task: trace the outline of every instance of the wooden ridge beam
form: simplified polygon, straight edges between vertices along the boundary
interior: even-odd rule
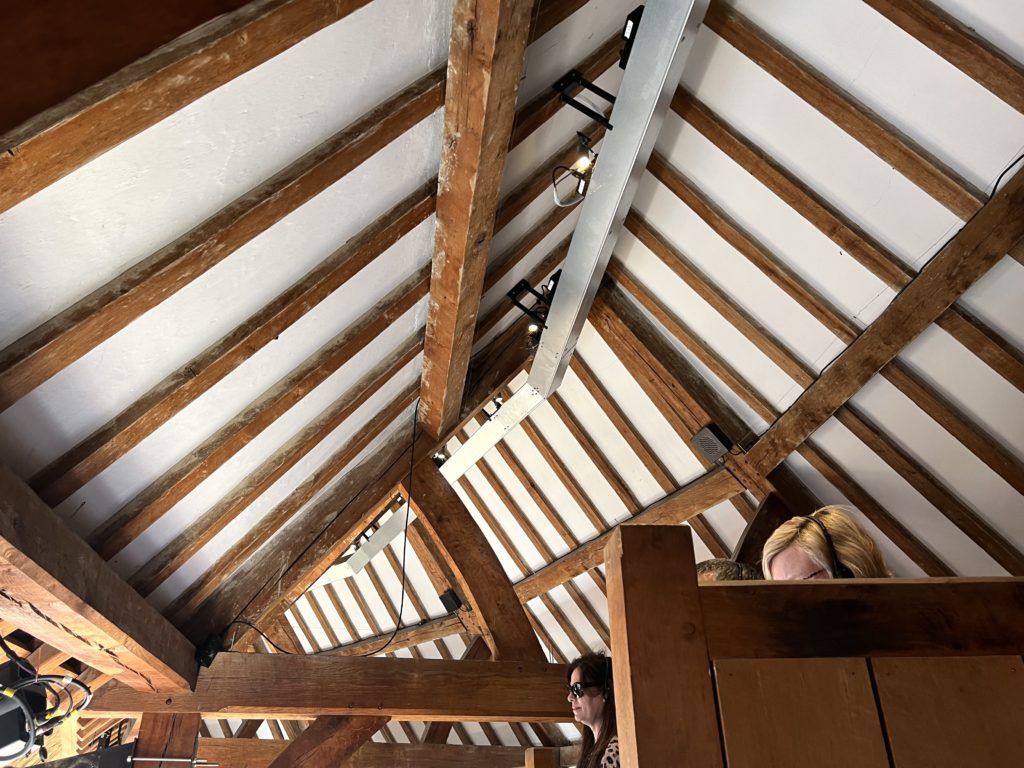
[[[998,261],[1024,236],[1024,218],[1016,214],[1024,205],[1024,173],[1018,173],[954,236],[889,305],[875,322],[828,367],[783,416],[773,424],[748,453],[750,464],[763,475],[772,470],[874,375],[940,315]]]
[[[445,84],[432,74],[374,109],[288,167],[223,208],[201,224],[0,351],[0,409],[5,408],[110,337],[233,253],[236,249],[338,180],[437,109]]]
[[[1024,112],[1024,68],[932,2],[925,0],[864,0],[868,5],[1019,112]]]
[[[524,761],[524,749],[515,747],[506,747],[435,744],[389,744],[367,743],[339,764],[339,768],[522,768]],[[198,757],[226,768],[269,768],[275,757],[287,747],[287,742],[256,739],[222,739],[200,738]]]
[[[425,296],[428,283],[425,268],[405,281],[374,306],[357,322],[345,329],[247,406],[244,410],[119,510],[90,535],[89,541],[105,559],[111,558],[160,518],[211,474],[361,351],[366,345],[416,305]]]
[[[717,504],[728,500],[744,491],[744,486],[731,474],[722,467],[709,472],[662,499],[650,505],[644,510],[633,517],[623,521],[618,525],[668,525],[681,523]],[[517,583],[515,589],[521,601],[525,602],[541,595],[596,566],[604,564],[604,548],[611,535],[607,532],[584,544]]]
[[[31,478],[30,484],[48,504],[55,506],[79,489],[136,445],[296,322],[429,216],[433,211],[436,182],[430,181],[364,229],[293,285],[231,332],[170,375],[126,409]]]
[[[704,22],[709,28],[879,157],[900,172],[928,194],[961,218],[972,216],[984,202],[985,195],[964,178],[829,80],[750,22],[718,0],[711,4]]]
[[[394,658],[365,658],[253,653],[220,653],[210,668],[202,670],[194,692],[167,694],[142,693],[118,684],[108,686],[96,696],[86,713],[100,718],[144,711],[200,713],[210,717],[301,719],[325,715],[387,715],[396,719],[415,720],[564,722],[568,717],[564,693],[564,668],[556,663],[521,661],[489,661]]]
[[[79,167],[211,91],[287,49],[321,29],[341,19],[366,4],[367,0],[259,0],[218,18],[173,41],[63,103],[44,112],[0,138],[0,213]]]
[[[515,105],[535,0],[499,0],[481,5],[469,0],[455,0],[445,99],[445,114],[436,213],[435,247],[425,341],[423,383],[419,417],[423,427],[432,437],[440,437],[458,421],[488,257],[499,193],[515,112]]]
[[[103,673],[114,674],[127,684],[148,691],[187,691],[196,680],[195,648],[133,590],[9,469],[0,464],[0,616],[49,645],[71,655]]]

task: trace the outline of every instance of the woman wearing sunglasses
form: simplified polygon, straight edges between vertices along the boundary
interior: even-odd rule
[[[568,696],[575,720],[586,726],[584,730],[580,757],[576,768],[616,768],[620,767],[612,678],[611,659],[603,654],[593,653],[581,656],[570,663],[567,670]]]

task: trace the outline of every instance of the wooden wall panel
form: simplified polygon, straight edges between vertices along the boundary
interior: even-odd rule
[[[762,660],[734,659],[715,661],[715,667],[721,724],[729,768],[887,768],[889,764],[871,685],[867,662],[863,659],[780,659]]]
[[[963,766],[1024,766],[1024,661],[1018,656],[998,657],[876,659],[872,661],[879,700],[890,742],[895,768],[959,768]]]

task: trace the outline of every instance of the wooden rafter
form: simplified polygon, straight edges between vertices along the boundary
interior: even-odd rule
[[[972,215],[984,201],[983,193],[951,169],[844,91],[765,33],[720,1],[712,3],[704,20],[707,26],[874,153],[906,176],[923,190],[962,218]]]
[[[174,506],[200,483],[363,349],[367,343],[385,330],[422,299],[427,289],[426,270],[421,270],[395,289],[356,323],[343,331],[290,373],[245,407],[242,412],[120,509],[90,536],[90,542],[105,559],[112,557]]]
[[[445,109],[430,306],[428,310],[420,416],[424,429],[435,438],[447,432],[459,417],[499,195],[534,0],[499,0],[485,4],[455,0],[446,90]]]
[[[564,671],[561,665],[527,661],[485,661],[390,658],[357,658],[301,655],[222,653],[210,668],[201,671],[195,692],[168,695],[141,693],[116,683],[108,686],[94,698],[89,714],[106,717],[142,711],[198,712],[215,717],[299,719],[331,714],[388,715],[396,719],[472,721],[564,721],[567,717],[564,694],[560,692]]]
[[[366,4],[367,0],[332,2],[321,0],[260,0],[217,19],[172,42],[62,104],[41,114],[0,139],[0,213],[94,158],[154,124],[207,93],[269,59]]]
[[[127,684],[148,691],[187,691],[196,679],[195,649],[53,513],[36,495],[4,465],[0,465],[0,617],[102,672],[119,676]]]
[[[231,332],[194,358],[84,440],[32,477],[30,484],[48,504],[57,505],[119,458],[296,322],[321,301],[344,285],[363,268],[429,216],[433,211],[436,183],[432,181],[411,195],[366,227],[310,272]]]
[[[338,768],[395,768],[399,766],[415,766],[421,768],[522,768],[525,750],[516,747],[428,744],[389,744],[367,743],[352,756],[337,764]],[[252,739],[240,740],[210,739],[202,738],[199,743],[199,757],[227,768],[269,768],[273,760],[288,745],[282,741]]]
[[[438,108],[444,83],[430,75],[373,110],[287,168],[228,205],[201,224],[21,338],[0,352],[0,408],[6,407],[79,358],[233,253],[236,249],[335,182]]]
[[[292,768],[305,765],[335,765],[345,761],[369,741],[370,737],[386,724],[390,718],[383,716],[354,717],[342,715],[319,717],[294,740],[290,742],[271,762],[269,768]]]
[[[243,618],[255,624],[297,599],[336,559],[368,524],[369,518],[389,500],[406,477],[410,464],[434,453],[443,443],[418,439],[413,456],[407,448],[412,438],[401,431],[358,467],[354,468],[333,491],[317,501],[316,507],[305,512],[301,521],[273,552],[267,551],[247,563],[244,570],[232,577],[189,624],[199,637],[218,631],[235,618]],[[529,354],[524,344],[513,342],[524,338],[524,324],[519,322],[479,351],[471,363],[464,414],[466,419],[525,365]]]
[[[1024,173],[1018,173],[955,235],[891,303],[877,320],[834,361],[752,448],[748,455],[751,464],[763,474],[774,468],[911,341],[942,314],[950,305],[1024,236],[1024,218],[1017,214],[1024,204]]]
[[[695,515],[744,491],[744,486],[732,475],[723,469],[716,469],[706,474],[666,497],[652,504],[635,516],[624,521],[619,525],[662,525],[682,523]],[[611,535],[609,531],[589,541],[516,584],[515,588],[520,600],[527,601],[536,597],[604,562],[604,548]]]
[[[543,659],[543,653],[508,579],[495,554],[454,490],[432,462],[421,462],[414,471],[412,497],[418,519],[422,520],[435,545],[448,556],[448,562],[470,602],[484,637],[495,659]]]
[[[895,290],[903,288],[914,276],[913,269],[807,184],[769,157],[767,152],[742,135],[706,106],[680,87],[673,98],[672,109],[714,144],[870,272]],[[999,334],[958,304],[954,304],[936,321],[941,327],[1018,389],[1024,391],[1024,358]],[[757,255],[754,240],[735,229],[731,233],[723,230],[711,215],[704,220],[767,276],[811,311],[815,299],[811,293],[795,293],[795,285],[784,280]],[[840,317],[818,317],[827,328],[849,322]],[[704,217],[699,204],[693,209]]]
[[[933,3],[927,0],[864,0],[870,6],[1004,101],[1019,112],[1024,112],[1024,68]]]

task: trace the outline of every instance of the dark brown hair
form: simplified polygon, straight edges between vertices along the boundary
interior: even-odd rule
[[[593,732],[589,727],[583,729],[582,745],[577,768],[599,768],[602,758],[610,740],[617,735],[617,726],[612,678],[611,659],[602,653],[590,653],[581,656],[569,663],[566,674],[567,682],[571,682],[573,671],[579,668],[581,680],[585,685],[599,687],[606,696],[599,731],[599,737],[595,743]]]

